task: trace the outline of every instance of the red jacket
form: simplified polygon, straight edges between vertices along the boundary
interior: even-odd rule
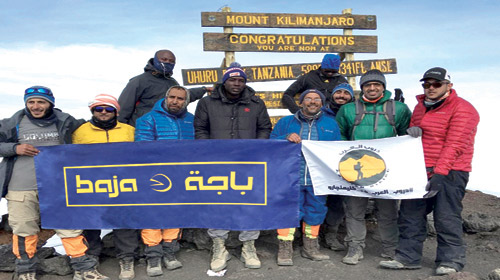
[[[410,126],[417,126],[421,128],[423,132],[422,139],[426,167],[434,167],[434,173],[438,174],[447,175],[450,170],[464,171],[470,172],[474,148],[474,139],[477,131],[477,127],[479,120],[479,115],[476,109],[467,101],[459,97],[453,88],[450,94],[440,106],[426,112],[426,108],[423,103],[425,95],[421,95],[417,96],[418,103],[415,108],[411,119]]]

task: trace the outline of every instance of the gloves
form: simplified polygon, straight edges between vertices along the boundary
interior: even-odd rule
[[[434,174],[430,179],[427,184],[426,187],[426,191],[429,191],[422,197],[425,198],[429,198],[434,196],[440,191],[444,188],[444,181],[447,177],[444,175],[438,174]]]
[[[414,126],[413,127],[409,127],[407,130],[408,135],[409,135],[415,138],[423,136],[422,135],[422,129],[420,127]]]

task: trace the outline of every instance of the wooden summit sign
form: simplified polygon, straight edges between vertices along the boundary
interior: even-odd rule
[[[336,29],[376,29],[376,15],[351,15],[345,14],[339,15],[317,14],[296,14],[274,13],[253,13],[201,12],[202,23],[202,27],[231,27],[276,28],[313,28]]]
[[[320,67],[320,63],[307,63],[303,64],[266,65],[254,66],[247,66],[243,68],[247,76],[247,82],[260,82],[271,81],[292,80],[303,74],[305,74]],[[340,66],[339,73],[346,77],[350,77],[359,76],[367,72],[368,70],[377,69],[386,74],[397,74],[397,69],[396,60],[392,58],[390,59],[351,61],[343,61]],[[219,68],[206,68],[202,69],[182,69],[183,85],[193,85],[214,84],[221,81],[225,69]]]
[[[229,33],[203,33],[204,51],[224,51],[247,52],[304,52],[321,53],[344,52],[373,53],[377,52],[377,36],[332,35],[287,34],[251,34]]]

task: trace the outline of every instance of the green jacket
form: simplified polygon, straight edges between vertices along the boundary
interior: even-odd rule
[[[373,114],[366,114],[359,125],[356,128],[353,136],[352,133],[356,115],[356,107],[354,102],[343,105],[337,113],[336,118],[341,132],[342,140],[351,140],[374,139],[393,137],[397,135],[407,135],[406,130],[410,122],[411,116],[411,112],[407,105],[397,101],[395,101],[395,132],[392,125],[390,125],[385,115],[379,115],[378,122],[377,131],[374,131],[375,115]],[[365,104],[365,111],[373,111],[374,105],[377,112],[384,112],[384,103],[388,101],[391,97],[391,92],[387,90],[384,91],[384,95],[376,104],[365,102],[360,96],[360,101]]]

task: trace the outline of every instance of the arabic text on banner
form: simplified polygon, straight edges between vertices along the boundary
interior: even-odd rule
[[[34,158],[40,199],[40,207],[43,227],[64,229],[135,228],[214,228],[236,230],[258,230],[295,227],[299,225],[298,216],[298,183],[300,160],[300,146],[286,141],[258,140],[167,140],[147,142],[98,144],[86,145],[64,145],[40,148],[41,152]]]
[[[370,140],[344,141],[303,141],[302,150],[310,171],[315,193],[317,195],[335,194],[340,195],[389,199],[401,199],[422,198],[426,192],[425,188],[427,180],[421,139],[407,136]]]

